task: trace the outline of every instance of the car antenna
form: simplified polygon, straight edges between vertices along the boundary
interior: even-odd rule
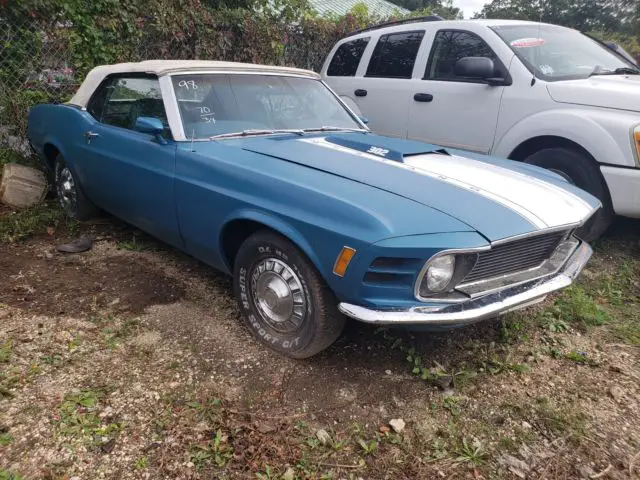
[[[190,150],[191,152],[195,152],[194,147],[195,129],[192,129],[191,144],[191,148]]]

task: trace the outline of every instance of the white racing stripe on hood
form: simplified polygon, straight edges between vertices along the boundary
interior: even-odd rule
[[[476,193],[516,212],[538,229],[550,228],[579,223],[591,215],[594,209],[586,202],[579,197],[564,189],[540,179],[506,168],[465,157],[432,153],[405,157],[403,162],[392,160],[332,143],[323,138],[300,139],[300,140],[327,148],[383,162],[400,168],[404,168],[439,180]]]

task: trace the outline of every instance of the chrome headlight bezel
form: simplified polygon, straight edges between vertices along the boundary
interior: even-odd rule
[[[434,255],[425,262],[416,279],[414,287],[414,296],[420,301],[429,301],[446,300],[444,297],[448,296],[455,288],[474,267],[478,256],[478,252],[490,249],[490,246],[473,249],[466,249],[462,250],[454,249],[444,250]],[[453,271],[446,285],[441,289],[436,291],[432,291],[427,288],[428,292],[424,293],[422,287],[430,268],[436,264],[443,257],[453,257]]]

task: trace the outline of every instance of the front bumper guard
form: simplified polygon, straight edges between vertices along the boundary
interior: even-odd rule
[[[558,272],[550,276],[503,289],[497,292],[463,302],[445,306],[418,306],[402,310],[376,310],[356,305],[345,303],[339,303],[339,310],[344,314],[361,322],[383,325],[401,324],[406,325],[463,325],[477,322],[481,320],[498,316],[504,313],[526,307],[543,300],[548,294],[567,287],[572,284],[592,255],[592,248],[586,243],[582,242],[576,249]]]

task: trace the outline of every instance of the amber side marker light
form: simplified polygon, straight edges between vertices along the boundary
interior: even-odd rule
[[[350,262],[354,256],[356,252],[356,250],[348,246],[344,246],[341,250],[338,256],[334,265],[333,272],[336,276],[343,277],[348,267]]]
[[[634,131],[634,135],[635,147],[637,156],[638,166],[640,166],[640,127],[636,127]]]

